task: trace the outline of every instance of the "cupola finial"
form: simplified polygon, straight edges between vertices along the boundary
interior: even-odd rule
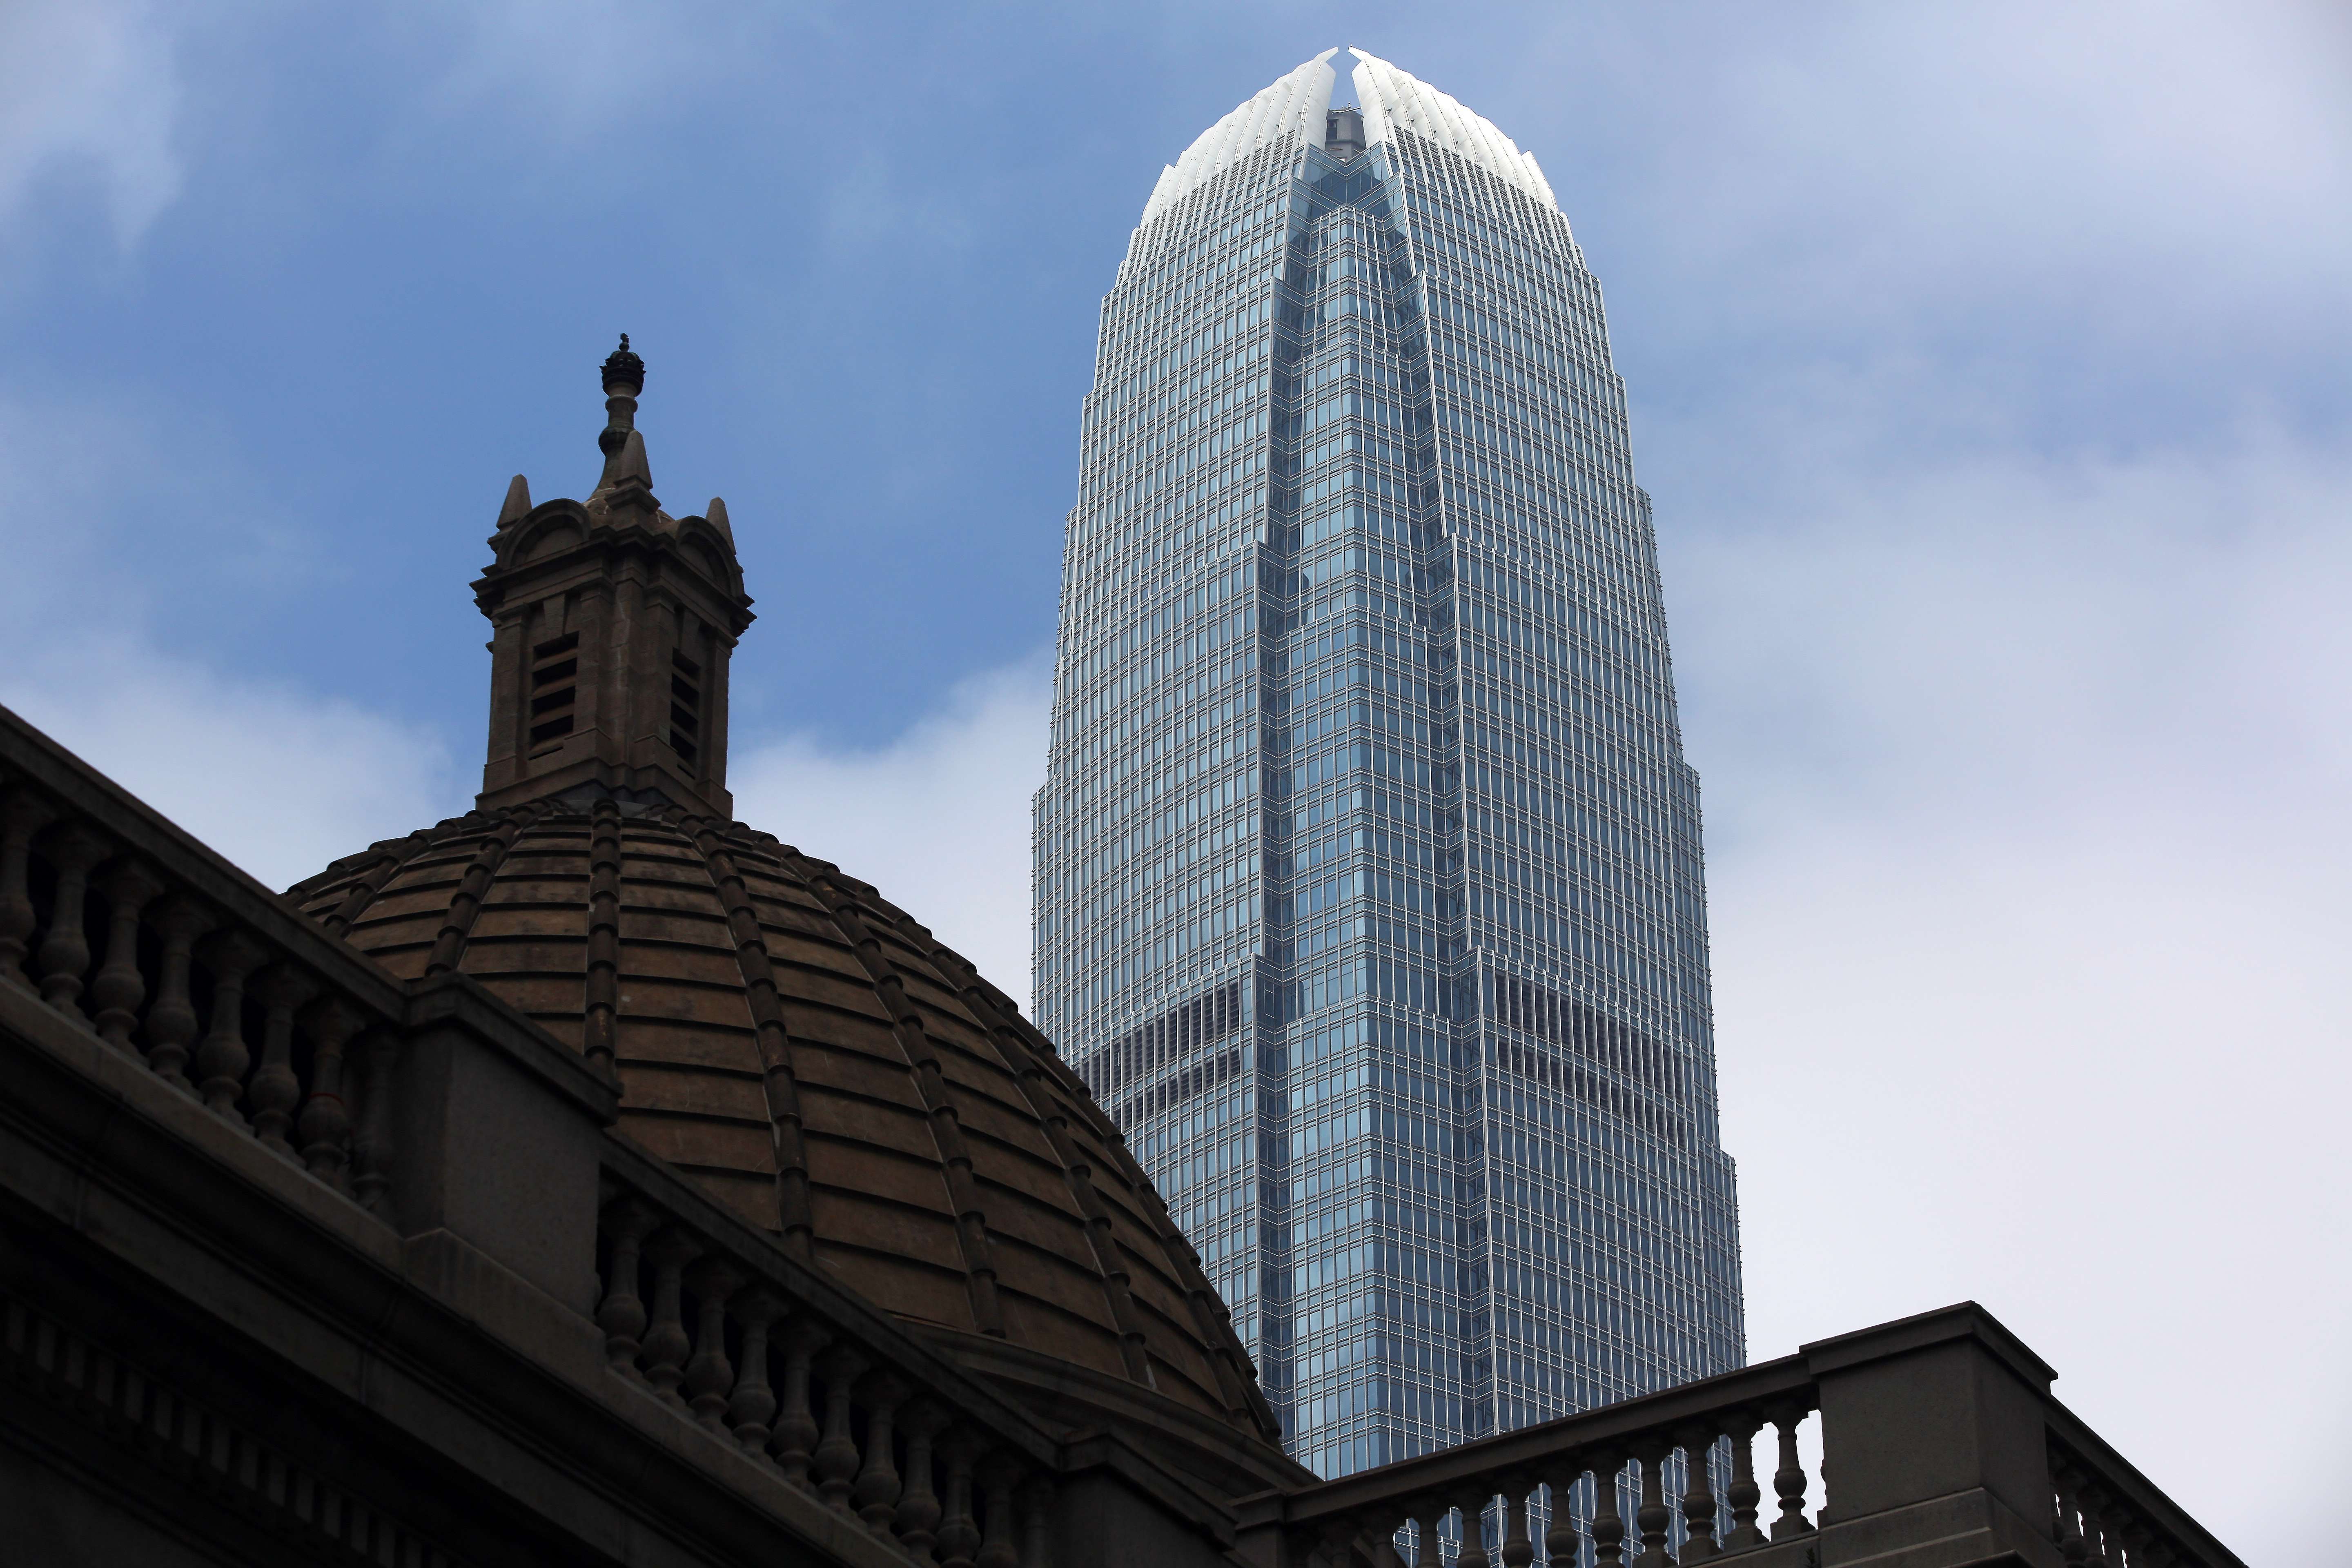
[[[645,380],[645,361],[629,348],[628,334],[621,333],[618,348],[603,363],[602,382],[606,396],[608,425],[599,437],[598,445],[607,460],[606,479],[610,479],[612,459],[624,447],[633,428],[637,395],[642,393]]]
[[[632,395],[642,393],[646,368],[642,358],[630,349],[628,333],[624,332],[619,335],[618,348],[603,363],[603,384],[609,395],[618,385],[625,385]]]

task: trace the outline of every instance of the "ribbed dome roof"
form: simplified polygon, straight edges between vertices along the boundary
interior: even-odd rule
[[[585,500],[533,502],[521,475],[509,486],[475,597],[492,627],[488,745],[477,811],[343,860],[289,892],[305,911],[404,978],[456,971],[471,975],[619,1080],[622,1131],[701,1182],[719,1201],[1062,1426],[1109,1426],[1245,1489],[1295,1471],[1224,1307],[1114,1125],[1012,1002],[872,888],[735,821],[725,781],[730,655],[753,618],[723,500],[684,519],[661,510],[635,415],[646,369],[625,338],[602,365],[604,471]]]
[[[1275,1422],[1220,1300],[1148,1180],[1083,1085],[1003,994],[870,887],[742,825],[583,788],[563,796],[475,813],[342,860],[289,893],[307,912],[403,977],[461,970],[593,1058],[609,1050],[623,1089],[622,1130],[700,1180],[720,1201],[902,1320],[940,1335],[991,1338],[1168,1397],[1229,1431],[1278,1442]]]

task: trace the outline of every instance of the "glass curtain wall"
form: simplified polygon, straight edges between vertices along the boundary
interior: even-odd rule
[[[1213,128],[1162,178],[1105,306],[1067,544],[1051,762],[1036,808],[1037,1013],[1126,1132],[1220,1286],[1302,1462],[1337,1475],[1740,1364],[1744,1352],[1731,1164],[1717,1142],[1696,777],[1682,760],[1648,502],[1634,483],[1598,291],[1534,162],[1453,100],[1359,51],[1355,111],[1331,111],[1328,55],[1298,68]]]

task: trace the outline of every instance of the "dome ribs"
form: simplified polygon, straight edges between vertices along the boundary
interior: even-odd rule
[[[1198,1254],[1181,1234],[1154,1187],[1145,1179],[1137,1189],[1159,1237],[1181,1272],[1196,1331],[1213,1351],[1221,1383],[1232,1379],[1230,1394],[1237,1394],[1246,1412],[1270,1440],[1279,1442],[1279,1423],[1257,1382],[1255,1372],[1232,1326],[1230,1314],[1202,1268]]]
[[[352,925],[407,863],[434,843],[434,832],[421,829],[402,839],[371,847],[374,861],[368,872],[353,880],[341,903],[331,912],[315,918],[327,931],[340,937],[347,934]],[[299,898],[303,885],[298,885],[289,895]]]
[[[939,951],[972,977],[1005,1032],[1028,1051],[1038,1073],[1060,1088],[1064,1106],[1076,1108],[1102,1145],[1115,1172],[1129,1188],[1178,1269],[1196,1332],[1209,1352],[1228,1410],[1278,1440],[1279,1426],[1258,1384],[1255,1367],[1232,1326],[1230,1314],[1201,1265],[1198,1255],[1178,1229],[1147,1174],[1129,1151],[1124,1136],[1095,1101],[1090,1090],[1065,1063],[1043,1032],[1013,1011],[1010,1000],[986,984],[968,960],[943,948]]]
[[[1108,1207],[1093,1184],[1091,1161],[1070,1137],[1067,1122],[1073,1107],[1089,1108],[1092,1102],[1043,1034],[1019,1018],[1009,998],[987,984],[975,966],[901,910],[892,917],[897,931],[957,987],[965,1007],[982,1024],[1014,1069],[1023,1093],[1058,1156],[1087,1226],[1133,1381],[1155,1387],[1139,1311],[1132,1295],[1130,1272],[1118,1261],[1118,1245]],[[1254,1370],[1213,1287],[1107,1118],[1095,1131],[1115,1163],[1125,1162],[1120,1175],[1139,1194],[1153,1228],[1179,1268],[1194,1329],[1208,1350],[1220,1396],[1232,1416],[1254,1423],[1270,1436],[1279,1427],[1257,1386]]]
[[[786,1247],[803,1262],[813,1262],[814,1223],[809,1195],[803,1120],[791,1052],[791,1041],[761,926],[746,885],[722,837],[722,826],[709,817],[683,818],[680,824],[700,853],[725,910],[756,1031],[765,1096],[773,1128],[777,1211]]]
[[[1034,1077],[1060,1088],[1055,1114],[1039,1113],[1059,1148],[1069,1144],[1068,1111],[1077,1110],[1139,1205],[1153,1234],[1176,1267],[1195,1331],[1208,1352],[1226,1409],[1268,1434],[1279,1434],[1279,1423],[1258,1384],[1258,1373],[1233,1325],[1233,1316],[1173,1219],[1122,1135],[1041,1030],[1012,1010],[1012,999],[985,982],[970,959],[938,942],[907,917],[900,917],[912,931],[920,931],[936,963],[948,973],[967,975],[967,1007],[993,1021],[999,1044],[1024,1061],[1024,1077]],[[1111,1220],[1089,1173],[1086,1191],[1108,1234]],[[1074,1146],[1074,1159],[1086,1159]]]
[[[1053,1149],[1081,1215],[1109,1312],[1119,1335],[1124,1367],[1130,1380],[1156,1389],[1142,1319],[1133,1299],[1130,1275],[1120,1258],[1109,1211],[1092,1184],[1090,1163],[1069,1139],[1064,1099],[1051,1091],[1045,1068],[995,1005],[975,967],[941,943],[910,917],[900,911],[894,920],[899,933],[926,956],[957,988],[965,1005],[988,1031],[1014,1069],[1018,1087]]]
[[[595,801],[591,813],[589,926],[585,969],[585,1015],[583,1052],[590,1065],[617,1083],[617,1020],[619,941],[619,889],[622,857],[620,816],[616,803],[608,797]]]
[[[806,887],[820,901],[864,967],[892,1019],[892,1031],[905,1054],[928,1113],[956,1219],[973,1318],[983,1334],[1005,1338],[1004,1318],[996,1289],[997,1278],[984,1212],[980,1205],[971,1156],[946,1084],[937,1051],[901,979],[879,942],[831,878],[820,872],[807,877]]]
[[[588,816],[584,810],[551,810],[537,816],[516,838],[485,893],[458,966],[547,1029],[576,1054],[583,1051],[586,930]],[[387,903],[418,878],[415,866],[388,885]],[[373,911],[355,931],[367,930]]]
[[[455,816],[341,860],[286,895],[399,978],[462,971],[557,1035],[624,1090],[618,1132],[691,1177],[723,1205],[898,1320],[998,1370],[1012,1395],[1052,1422],[1086,1422],[1129,1405],[1203,1421],[1254,1451],[1274,1432],[1230,1321],[1122,1139],[1087,1088],[1003,993],[866,882],[711,809],[585,789]]]
[[[436,975],[457,970],[487,891],[518,837],[547,809],[545,805],[538,805],[499,814],[462,878],[427,962],[426,975]]]

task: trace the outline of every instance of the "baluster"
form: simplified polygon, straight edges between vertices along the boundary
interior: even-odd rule
[[[47,929],[35,956],[42,970],[41,987],[44,1000],[52,1007],[76,1021],[87,1021],[78,1001],[91,958],[83,920],[90,871],[111,851],[110,843],[81,822],[70,821],[48,834],[42,846],[58,874]]]
[[[311,1175],[340,1191],[350,1193],[351,1118],[343,1095],[345,1047],[363,1021],[361,1014],[344,998],[331,994],[308,1010],[302,1022],[313,1044],[311,1088],[301,1107],[296,1129],[303,1162]]]
[[[930,1563],[942,1509],[933,1490],[932,1458],[934,1439],[949,1422],[946,1413],[929,1401],[918,1401],[906,1411],[899,1424],[907,1437],[907,1461],[903,1489],[893,1518],[893,1527],[902,1545],[921,1563]]]
[[[146,982],[139,967],[139,932],[142,910],[165,889],[162,880],[137,860],[125,860],[110,868],[100,886],[110,903],[106,955],[91,984],[91,998],[98,1007],[93,1019],[102,1038],[116,1049],[136,1060],[144,1055],[131,1038],[140,1005],[146,996]]]
[[[637,1362],[648,1316],[638,1292],[640,1260],[643,1242],[656,1222],[653,1210],[633,1198],[615,1205],[606,1213],[604,1227],[611,1239],[605,1293],[598,1308],[595,1321],[605,1335],[608,1363],[614,1372],[642,1384],[645,1380]]]
[[[2149,1528],[2134,1516],[2127,1519],[2120,1532],[2128,1568],[2153,1568],[2160,1561],[2154,1535]]]
[[[975,1560],[975,1568],[1021,1568],[1020,1556],[1015,1542],[1014,1473],[1010,1463],[1001,1459],[985,1466],[978,1478],[985,1502],[981,1549]]]
[[[2103,1547],[2111,1568],[2142,1568],[2144,1560],[2136,1558],[2137,1548],[2133,1545],[2133,1522],[2135,1516],[2128,1503],[2111,1496],[2107,1500],[2108,1506],[2101,1519]]]
[[[1054,1488],[1050,1478],[1040,1473],[1023,1486],[1018,1494],[1022,1531],[1018,1568],[1050,1568],[1050,1531]]]
[[[1717,1505],[1713,1492],[1710,1459],[1715,1443],[1712,1426],[1695,1429],[1685,1436],[1683,1447],[1688,1470],[1687,1482],[1680,1505],[1685,1530],[1685,1539],[1677,1561],[1685,1567],[1718,1554],[1714,1531]]]
[[[1451,1510],[1439,1498],[1423,1498],[1412,1507],[1412,1518],[1415,1527],[1415,1549],[1414,1568],[1443,1568],[1442,1528]]]
[[[782,1303],[768,1290],[755,1288],[739,1299],[734,1313],[741,1330],[740,1363],[723,1418],[743,1451],[763,1463],[772,1464],[766,1451],[778,1403],[767,1377],[769,1326],[783,1312]]]
[[[895,1413],[910,1391],[904,1383],[886,1371],[870,1381],[866,1391],[867,1412],[864,1463],[856,1479],[850,1503],[869,1528],[879,1534],[887,1534],[899,1496],[901,1480],[895,1465],[892,1426]]]
[[[1803,1511],[1807,1481],[1798,1453],[1797,1431],[1808,1412],[1802,1406],[1787,1406],[1771,1414],[1780,1435],[1780,1464],[1774,1477],[1775,1491],[1780,1504],[1780,1514],[1771,1527],[1771,1539],[1776,1542],[1811,1534],[1814,1527],[1807,1520]]]
[[[288,1136],[300,1096],[300,1087],[291,1062],[295,1010],[318,992],[316,983],[289,964],[276,964],[257,976],[253,988],[264,1009],[263,1052],[248,1089],[257,1140],[290,1163],[300,1163]]]
[[[868,1364],[845,1344],[828,1352],[816,1366],[824,1383],[824,1436],[811,1458],[821,1497],[832,1507],[846,1513],[852,1479],[858,1467],[858,1452],[851,1432],[852,1394],[854,1384]]]
[[[1634,1456],[1634,1461],[1638,1501],[1635,1517],[1640,1552],[1664,1561],[1667,1555],[1670,1513],[1664,1498],[1665,1458],[1671,1448],[1654,1445]]]
[[[2085,1543],[2085,1560],[2091,1568],[2116,1568],[2112,1548],[2112,1533],[2105,1526],[2102,1504],[2107,1500],[2094,1484],[2081,1489],[2080,1498],[2083,1510],[2083,1533]]]
[[[268,958],[268,952],[253,936],[232,929],[207,939],[201,956],[214,977],[214,995],[207,1032],[198,1048],[196,1059],[202,1095],[209,1110],[236,1127],[248,1126],[236,1104],[252,1058],[243,1034],[242,1006],[246,978]]]
[[[1580,1535],[1577,1530],[1573,1511],[1581,1479],[1581,1471],[1555,1469],[1547,1477],[1549,1492],[1549,1517],[1544,1542],[1548,1568],[1574,1568],[1580,1561]]]
[[[2053,1538],[2064,1561],[2071,1565],[2080,1565],[2085,1562],[2088,1552],[2078,1491],[2078,1476],[2070,1465],[2053,1466],[2053,1480],[2055,1498],[2055,1516],[2053,1521]]]
[[[31,989],[24,965],[28,951],[27,942],[37,922],[37,912],[30,898],[29,875],[30,847],[35,835],[57,818],[55,809],[27,788],[17,785],[0,798],[0,975]]]
[[[1752,1446],[1754,1436],[1763,1425],[1761,1418],[1752,1413],[1741,1412],[1727,1424],[1733,1455],[1733,1477],[1726,1494],[1731,1505],[1732,1530],[1722,1544],[1727,1552],[1763,1544],[1766,1538],[1757,1524],[1760,1489],[1754,1477]]]
[[[714,1434],[723,1434],[722,1417],[726,1415],[735,1371],[725,1352],[725,1331],[728,1301],[743,1282],[742,1277],[720,1260],[714,1259],[697,1265],[688,1280],[698,1302],[698,1318],[693,1355],[685,1367],[684,1387],[688,1405],[698,1421]]]
[[[195,1089],[184,1072],[198,1026],[190,987],[194,943],[213,926],[210,917],[190,899],[176,896],[162,905],[154,918],[163,943],[156,997],[148,1011],[144,1030],[151,1070],[171,1086],[194,1098]]]
[[[367,1068],[359,1117],[359,1128],[352,1150],[352,1194],[364,1208],[388,1218],[393,1205],[390,1193],[395,1151],[392,1132],[395,1074],[400,1056],[400,1037],[386,1026],[370,1029],[362,1038],[362,1057]]]
[[[952,1432],[941,1447],[946,1479],[945,1507],[936,1542],[940,1568],[974,1568],[973,1558],[981,1543],[972,1510],[974,1446],[969,1434],[960,1429]]]
[[[1457,1545],[1456,1568],[1491,1568],[1491,1559],[1485,1543],[1485,1511],[1492,1498],[1492,1492],[1474,1489],[1459,1498],[1460,1534]]]
[[[1506,1483],[1506,1537],[1502,1544],[1501,1558],[1505,1568],[1531,1568],[1535,1553],[1529,1521],[1531,1497],[1535,1484],[1532,1478],[1522,1476],[1508,1479]]]
[[[1625,1461],[1605,1459],[1595,1463],[1592,1471],[1595,1487],[1593,1512],[1590,1526],[1596,1568],[1617,1568],[1622,1562],[1626,1526],[1622,1517],[1620,1483]]]
[[[813,1320],[803,1316],[789,1322],[785,1338],[784,1384],[782,1413],[774,1425],[772,1439],[780,1468],[788,1480],[806,1486],[811,1460],[821,1432],[814,1415],[810,1394],[811,1374],[814,1354],[828,1342],[829,1334]]]
[[[1353,1551],[1360,1537],[1370,1537],[1372,1547],[1368,1558],[1373,1568],[1403,1568],[1403,1558],[1393,1547],[1393,1537],[1400,1527],[1386,1511],[1372,1515],[1360,1514],[1328,1517],[1315,1532],[1295,1532],[1286,1538],[1284,1562],[1305,1568],[1318,1561],[1326,1563],[1346,1565],[1363,1560]]]
[[[2082,1502],[2082,1524],[2074,1532],[2074,1538],[2082,1546],[2082,1565],[2085,1568],[2099,1568],[2106,1557],[2098,1548],[2098,1516],[2088,1502]]]
[[[682,1317],[683,1275],[686,1266],[700,1255],[700,1248],[680,1230],[665,1227],[646,1245],[643,1254],[654,1268],[654,1292],[649,1307],[649,1323],[642,1345],[646,1381],[664,1402],[679,1410],[687,1409],[678,1389],[691,1345]]]

